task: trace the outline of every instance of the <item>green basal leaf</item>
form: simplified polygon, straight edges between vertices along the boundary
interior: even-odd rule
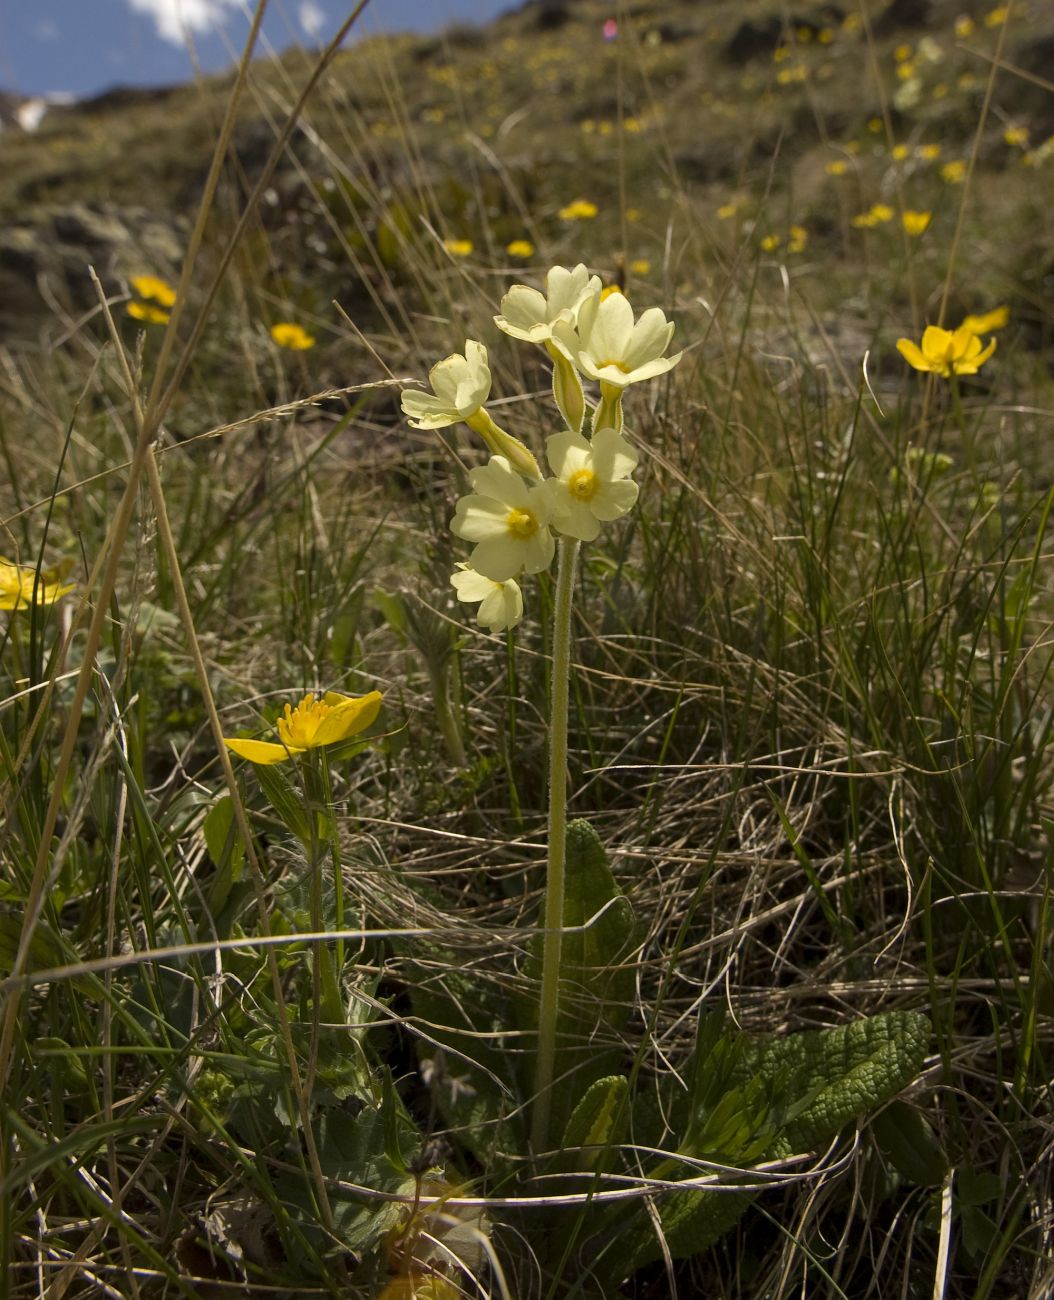
[[[628,1081],[624,1076],[615,1075],[599,1079],[589,1088],[574,1110],[565,1130],[560,1152],[554,1164],[556,1171],[590,1170],[597,1171],[610,1169],[618,1145],[623,1139],[629,1118]]]
[[[948,1171],[949,1163],[945,1152],[932,1128],[918,1109],[901,1100],[894,1100],[871,1121],[871,1128],[880,1150],[896,1171],[908,1182],[920,1186],[935,1186],[942,1183]]]

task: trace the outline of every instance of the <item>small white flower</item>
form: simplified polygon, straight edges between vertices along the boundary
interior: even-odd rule
[[[465,355],[453,354],[436,363],[428,374],[434,395],[410,390],[401,393],[401,405],[411,427],[423,429],[440,429],[462,421],[467,421],[482,408],[490,393],[491,379],[486,346],[472,340],[466,340]]]
[[[493,456],[486,466],[473,471],[470,477],[474,494],[459,499],[451,526],[455,535],[476,544],[469,560],[472,569],[495,582],[506,582],[521,572],[536,573],[549,567],[555,548],[555,540],[549,528],[552,506],[548,489],[540,484],[525,482],[504,456]]]
[[[638,485],[628,477],[637,464],[638,456],[628,442],[613,428],[607,427],[598,431],[590,443],[580,434],[570,431],[551,436],[547,441],[547,458],[556,478],[547,484],[552,502],[554,525],[559,533],[585,541],[595,540],[601,523],[619,518],[631,509],[638,496]]]
[[[477,615],[477,625],[495,633],[515,627],[522,620],[524,607],[522,593],[518,583],[512,578],[498,583],[475,571],[468,564],[460,563],[450,580],[459,601],[466,603],[481,602]]]
[[[551,267],[546,276],[546,294],[522,284],[514,285],[501,299],[500,312],[494,319],[499,328],[511,336],[529,342],[543,344],[552,338],[553,327],[556,321],[574,322],[582,304],[588,297],[598,297],[601,291],[601,282],[598,276],[590,276],[587,267],[580,263],[571,270],[558,266]]]

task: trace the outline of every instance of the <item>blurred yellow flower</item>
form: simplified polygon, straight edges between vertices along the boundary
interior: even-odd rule
[[[912,53],[912,46],[907,43],[901,43],[896,46],[893,52],[896,63],[902,63],[911,59]]]
[[[844,175],[848,170],[849,164],[844,160],[838,159],[830,161],[825,164],[825,171],[828,175],[837,176]]]
[[[817,39],[820,44],[827,45],[832,43],[835,37],[834,29],[828,27],[824,27],[818,32]]]
[[[770,252],[775,250],[780,246],[781,238],[778,234],[768,234],[761,239],[760,246],[763,251]]]
[[[896,69],[896,73],[899,80],[907,81],[914,76],[916,71],[914,63],[900,63]]]
[[[319,701],[313,693],[306,694],[294,710],[288,703],[276,724],[280,743],[241,739],[224,739],[225,745],[235,754],[257,764],[269,765],[283,761],[306,750],[340,743],[365,730],[376,719],[382,700],[381,692],[374,691],[360,697],[348,697],[328,691]]]
[[[1014,125],[1006,129],[1003,134],[1004,142],[1008,145],[1015,147],[1027,148],[1029,141],[1029,131],[1027,127],[1020,125]]]
[[[966,315],[959,328],[970,332],[976,335],[987,334],[1004,327],[1009,319],[1009,307],[1002,305],[986,313],[974,315]]]
[[[917,152],[920,159],[927,161],[935,161],[941,156],[941,145],[932,143],[919,146]]]
[[[75,584],[62,582],[57,568],[43,570],[38,574],[34,567],[18,565],[0,557],[0,610],[14,610],[35,604],[39,606],[50,605],[73,589]]]
[[[291,350],[306,350],[314,346],[316,340],[301,325],[291,322],[280,322],[273,325],[270,330],[271,339],[279,346]]]
[[[788,253],[795,254],[802,252],[806,245],[808,238],[808,232],[806,228],[800,225],[795,224],[790,226],[789,231]]]
[[[632,273],[639,276],[647,276],[651,271],[651,262],[647,259],[636,259],[629,264],[629,268]]]
[[[639,221],[641,216],[641,213],[639,209],[630,207],[626,210],[625,217],[628,222],[635,223]]]
[[[773,61],[778,63],[784,61],[790,57],[791,51],[789,47],[785,45],[780,45],[775,50],[773,54]]]
[[[963,73],[958,77],[957,82],[958,86],[962,89],[971,89],[978,84],[978,77],[973,73],[968,71]]]
[[[150,303],[139,302],[134,300],[126,305],[127,314],[138,320],[153,324],[166,324],[170,318],[169,312]]]
[[[1004,4],[992,9],[984,15],[984,22],[986,27],[993,28],[1002,24],[1006,21],[1009,15],[1010,6]]]
[[[535,253],[535,247],[529,240],[523,239],[516,239],[507,244],[505,250],[508,255],[512,257],[523,258],[530,258]]]
[[[906,208],[901,215],[901,223],[909,235],[920,235],[933,219],[933,212],[916,212],[914,208]]]
[[[941,177],[947,184],[958,184],[963,182],[966,174],[966,165],[964,161],[960,160],[953,160],[943,165],[940,170]]]
[[[902,161],[909,157],[910,151],[909,146],[903,143],[899,143],[892,148],[891,153],[892,158],[896,161]]]
[[[907,209],[902,213],[902,221],[903,227],[907,234],[913,236],[921,235],[928,227],[932,218],[932,212]]]
[[[857,215],[851,218],[851,225],[856,228],[871,228],[890,221],[894,215],[894,211],[889,205],[882,203],[875,203],[868,211]]]
[[[139,298],[154,301],[162,307],[171,307],[176,301],[176,290],[165,280],[159,277],[151,275],[139,275],[130,277],[130,283],[133,290]]]
[[[806,81],[809,74],[808,68],[804,65],[798,64],[792,67],[781,69],[777,74],[777,82],[781,85],[787,85]]]
[[[971,16],[965,15],[961,15],[955,20],[954,29],[955,36],[960,39],[968,37],[974,30],[974,22]]]
[[[883,130],[883,120],[879,117],[872,117],[867,124],[868,131],[873,134],[880,134]]]
[[[443,241],[444,247],[451,256],[459,258],[466,258],[472,254],[474,246],[471,240],[462,238],[448,238]]]
[[[737,211],[737,205],[734,203],[726,203],[718,208],[716,212],[718,219],[723,220],[727,220],[735,216]]]
[[[589,200],[577,199],[559,210],[559,217],[563,220],[572,220],[591,219],[597,216],[598,206]]]
[[[997,340],[993,338],[985,348],[976,334],[961,326],[953,332],[936,326],[928,326],[924,332],[920,346],[903,337],[896,342],[897,349],[913,368],[925,372],[932,372],[947,378],[961,374],[974,374],[995,350]]]
[[[949,90],[947,83],[942,82],[934,85],[932,92],[932,98],[936,100],[940,100],[948,96]]]

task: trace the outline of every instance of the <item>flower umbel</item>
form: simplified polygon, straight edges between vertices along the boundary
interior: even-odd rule
[[[977,335],[963,325],[953,331],[930,325],[924,332],[920,346],[903,337],[897,341],[897,349],[914,369],[934,373],[946,378],[958,375],[974,374],[995,350],[997,341],[993,338],[985,348]]]
[[[556,543],[548,526],[553,515],[549,490],[539,484],[527,484],[504,456],[492,456],[487,465],[472,472],[471,481],[475,493],[459,499],[451,527],[456,536],[476,543],[469,562],[472,568],[493,582],[505,582],[523,572],[538,573],[550,566]]]
[[[478,625],[495,633],[515,627],[522,620],[524,607],[522,593],[518,583],[513,578],[497,583],[474,570],[467,564],[460,562],[450,580],[459,601],[466,603],[480,602],[477,618]]]
[[[593,541],[598,534],[601,522],[619,518],[631,509],[638,497],[638,486],[629,477],[637,463],[637,455],[630,445],[614,428],[606,427],[597,432],[590,443],[581,434],[569,431],[551,436],[547,441],[547,458],[556,478],[550,484],[555,529],[562,534],[584,541]]]
[[[224,738],[224,743],[235,754],[257,764],[275,764],[309,749],[341,743],[364,730],[376,719],[382,700],[381,692],[374,691],[360,697],[347,697],[334,692],[326,692],[320,700],[312,693],[306,694],[295,708],[286,703],[283,716],[278,719],[276,727],[281,743]]]

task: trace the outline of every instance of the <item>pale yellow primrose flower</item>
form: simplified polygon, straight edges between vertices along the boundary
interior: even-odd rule
[[[235,754],[257,764],[268,765],[283,761],[308,749],[340,743],[366,729],[376,719],[382,700],[381,692],[373,691],[362,697],[348,697],[329,691],[318,701],[313,693],[305,695],[295,709],[286,703],[283,716],[277,720],[277,730],[281,743],[224,738],[225,745]]]
[[[910,339],[902,338],[897,341],[897,349],[914,369],[934,373],[946,378],[977,373],[979,368],[992,354],[996,347],[996,339],[991,339],[987,347],[982,348],[982,343],[975,333],[962,326],[952,332],[936,326],[928,326],[922,335],[921,348]]]
[[[637,453],[614,428],[606,427],[595,433],[591,443],[578,433],[567,431],[547,438],[547,458],[556,478],[547,482],[553,507],[554,526],[559,533],[584,541],[593,541],[599,533],[600,523],[617,519],[629,511],[637,500],[639,486],[629,478],[638,461]]]
[[[540,480],[541,472],[534,457],[527,447],[496,424],[483,405],[490,393],[491,379],[486,346],[478,342],[467,339],[464,354],[453,354],[436,363],[428,373],[433,395],[409,390],[401,392],[401,405],[410,426],[421,429],[440,429],[463,421],[482,437],[492,454],[505,456],[525,475]]]
[[[601,294],[601,279],[590,275],[586,266],[580,263],[570,270],[556,265],[546,274],[546,294],[525,285],[514,285],[501,299],[500,312],[494,319],[499,328],[512,337],[544,346],[554,366],[553,377],[554,398],[569,428],[578,431],[584,419],[585,401],[580,381],[572,363],[553,341],[553,330],[557,322],[575,323],[583,302]]]
[[[0,610],[14,610],[35,604],[39,606],[52,604],[73,589],[76,584],[60,582],[57,569],[41,571],[38,581],[37,572],[33,567],[21,566],[0,558]]]
[[[477,618],[478,625],[494,633],[515,627],[522,620],[524,607],[522,593],[518,583],[512,578],[499,583],[477,572],[466,563],[458,563],[457,570],[450,579],[458,600],[464,603],[480,602]]]
[[[476,544],[469,560],[471,567],[494,582],[505,582],[522,572],[537,573],[549,567],[555,548],[555,540],[548,526],[553,515],[549,490],[541,484],[527,484],[504,456],[495,455],[486,466],[473,470],[469,478],[475,493],[459,499],[451,526],[455,535]]]
[[[576,327],[563,320],[553,325],[554,342],[580,371],[600,384],[601,400],[594,414],[593,431],[609,426],[621,431],[622,421],[621,399],[623,390],[629,385],[656,377],[668,371],[679,362],[682,353],[664,357],[675,327],[658,307],[647,309],[635,323],[632,305],[622,293],[603,298],[587,298],[580,307]]]

